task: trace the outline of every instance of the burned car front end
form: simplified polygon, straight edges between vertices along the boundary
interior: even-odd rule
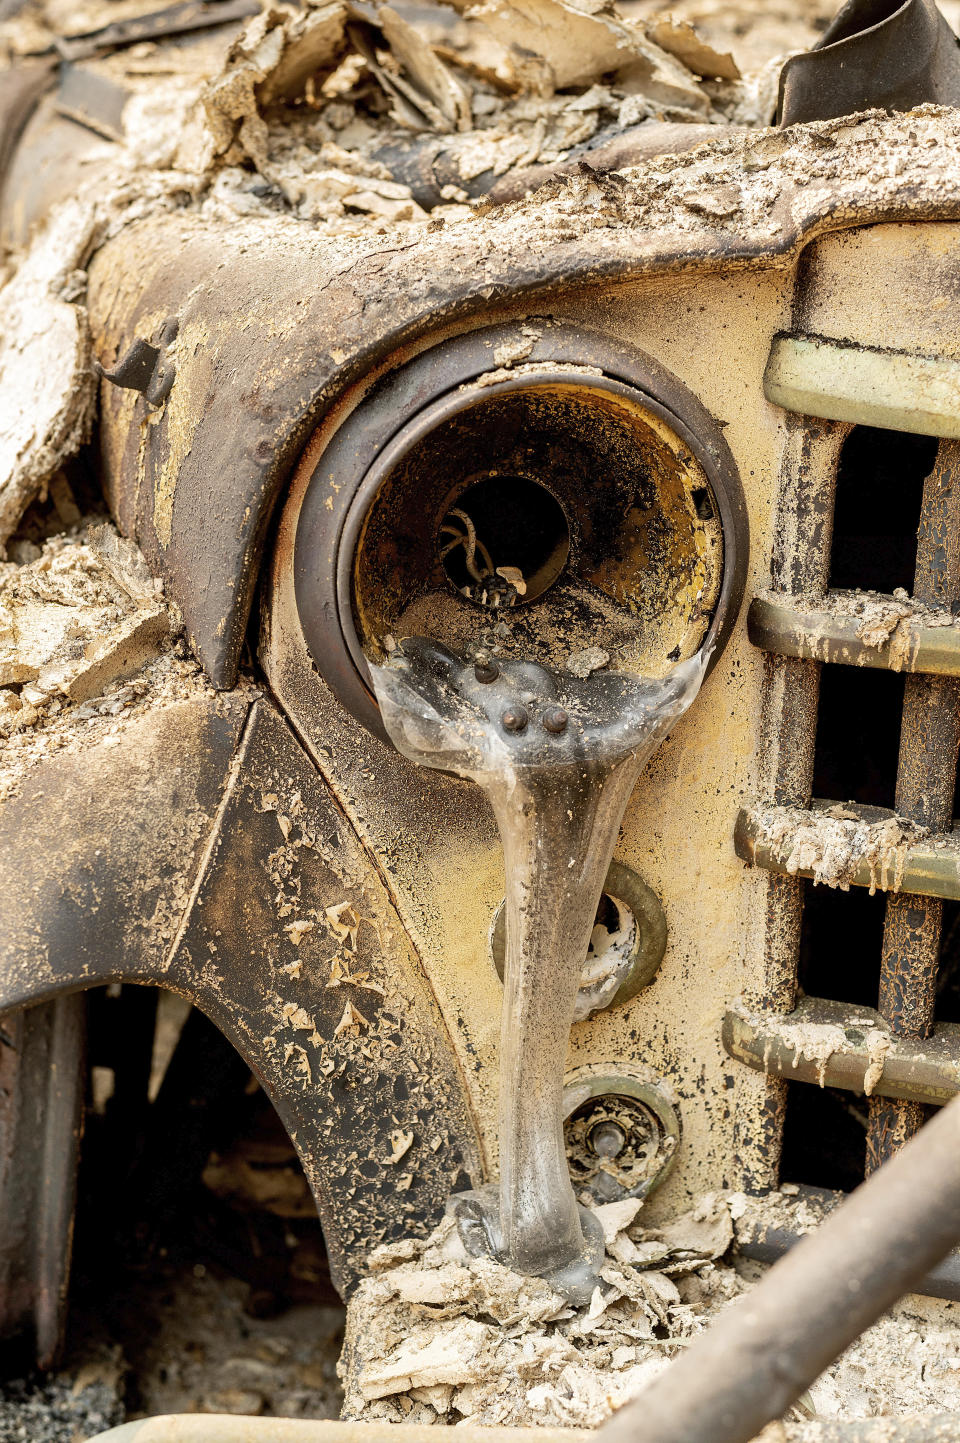
[[[402,181],[338,172],[380,196],[363,227],[304,219],[284,196],[265,113],[304,94],[348,45],[373,73],[392,20],[342,5],[251,22],[203,93],[204,130],[143,174],[116,171],[104,63],[69,57],[24,120],[4,195],[8,238],[37,237],[5,288],[11,317],[42,299],[49,320],[25,352],[47,441],[18,449],[20,500],[50,483],[96,406],[96,465],[119,540],[94,543],[126,630],[109,655],[60,653],[4,680],[18,702],[0,819],[3,894],[0,1311],[6,1330],[33,1329],[41,1358],[54,1356],[65,1306],[87,989],[137,982],[179,993],[223,1031],[273,1102],[311,1184],[337,1289],[347,1297],[394,1251],[454,1217],[468,1255],[488,1253],[585,1308],[603,1284],[586,1213],[631,1203],[649,1228],[665,1227],[707,1195],[734,1195],[740,1254],[769,1262],[906,1143],[957,1090],[951,909],[960,898],[953,820],[958,745],[960,344],[960,136],[956,50],[929,5],[905,6],[930,55],[920,78],[867,53],[877,105],[856,104],[798,57],[783,72],[779,125],[649,121],[629,164],[554,161],[505,200],[440,184],[433,222],[416,219],[444,174],[439,140],[409,142]],[[105,715],[77,711],[148,664],[155,690]],[[364,1383],[366,1335],[357,1329],[352,1360],[355,1415],[404,1389]],[[937,1299],[960,1298],[960,1269],[950,1253],[922,1286]],[[412,106],[408,71],[386,68],[394,107]],[[63,200],[65,167],[91,179]],[[861,25],[826,42],[858,46]],[[65,374],[50,376],[52,336]]]

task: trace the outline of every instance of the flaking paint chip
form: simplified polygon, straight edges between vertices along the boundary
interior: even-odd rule
[[[349,900],[326,908],[324,913],[328,924],[335,937],[342,942],[349,940],[351,951],[356,950],[360,919]]]
[[[369,1022],[363,1015],[349,1000],[345,1006],[342,1016],[334,1031],[334,1038],[348,1031],[358,1033],[360,1029],[369,1027]]]
[[[315,922],[305,919],[298,919],[291,923],[287,924],[284,928],[294,946],[299,946],[303,937],[311,932],[315,929]]]
[[[390,1139],[392,1150],[391,1155],[386,1159],[387,1165],[393,1165],[399,1162],[407,1153],[412,1145],[414,1138],[413,1132],[398,1128],[391,1132]]]
[[[282,1016],[285,1023],[296,1030],[316,1031],[314,1020],[309,1015],[304,1008],[293,1003],[285,1003],[282,1008]]]

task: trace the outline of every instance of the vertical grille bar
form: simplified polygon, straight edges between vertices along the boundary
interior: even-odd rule
[[[781,479],[778,520],[771,558],[771,582],[775,591],[823,597],[829,576],[836,471],[842,446],[851,428],[846,424],[791,415]],[[772,655],[765,657],[766,677],[764,714],[761,729],[765,775],[757,780],[762,792],[784,805],[808,806],[811,800],[820,670],[819,662]],[[759,986],[747,990],[746,1001],[756,1011],[789,1012],[795,1006],[804,884],[799,878],[769,875],[762,948],[763,970]],[[735,1125],[735,1149],[740,1185],[751,1192],[777,1186],[787,1084],[781,1078],[767,1077],[760,1115]]]
[[[951,826],[960,728],[960,681],[945,677],[909,676],[905,684],[895,804],[898,813],[939,832]],[[879,1010],[896,1037],[921,1039],[929,1035],[933,1024],[942,923],[942,900],[907,894],[890,894],[887,901],[881,963]],[[942,441],[935,465],[924,484],[913,597],[922,602],[944,608],[960,600],[960,441]],[[914,1102],[872,1098],[869,1105],[867,1173],[874,1171],[923,1125],[923,1108]]]

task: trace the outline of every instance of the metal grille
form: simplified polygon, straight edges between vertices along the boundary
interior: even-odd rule
[[[933,468],[924,484],[912,599],[939,614],[908,618],[901,636],[871,647],[858,636],[842,594],[828,590],[836,477],[850,424],[790,415],[770,592],[752,602],[749,624],[751,639],[767,653],[767,702],[763,725],[766,794],[762,805],[741,812],[736,839],[740,856],[771,871],[765,919],[763,981],[757,992],[728,1014],[723,1034],[730,1053],[767,1074],[763,1126],[743,1128],[738,1150],[744,1186],[758,1189],[776,1185],[787,1089],[791,1085],[824,1085],[873,1094],[868,1101],[867,1170],[875,1168],[920,1128],[928,1103],[941,1103],[960,1088],[960,1028],[933,1022],[944,898],[960,898],[960,841],[951,831],[960,726],[960,624],[943,624],[945,615],[960,609],[960,467],[960,441],[941,440]],[[906,671],[895,798],[896,815],[925,829],[897,850],[898,866],[877,869],[868,858],[852,882],[887,892],[876,1011],[806,998],[797,1005],[797,978],[806,870],[796,867],[793,840],[830,802],[812,795],[821,667],[838,663]],[[798,1025],[845,1039],[840,1047],[807,1057],[797,1045]],[[771,844],[764,820],[772,807],[782,809],[776,844]],[[878,808],[862,807],[864,824],[881,823],[891,815]]]

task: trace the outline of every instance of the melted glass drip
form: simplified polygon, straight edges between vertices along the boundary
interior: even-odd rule
[[[386,665],[370,667],[386,730],[400,752],[419,764],[455,773],[481,785],[491,801],[503,843],[506,879],[506,957],[500,1051],[499,1186],[460,1196],[454,1203],[468,1247],[491,1252],[520,1273],[544,1276],[575,1302],[589,1298],[604,1252],[598,1223],[575,1199],[564,1149],[562,1099],[564,1066],[580,981],[597,910],[625,807],[641,770],[675,720],[690,706],[699,689],[708,659],[702,651],[659,681],[615,673],[596,673],[584,679],[556,674],[530,661],[464,662],[438,643],[415,637],[404,642]]]

